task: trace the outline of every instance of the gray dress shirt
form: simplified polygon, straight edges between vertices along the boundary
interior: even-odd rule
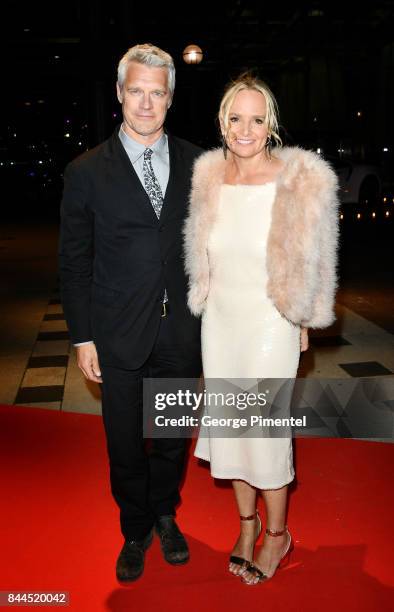
[[[153,152],[152,159],[152,163],[153,169],[161,189],[164,199],[169,177],[169,158],[168,139],[167,135],[163,133],[155,142],[148,147],[136,141],[126,134],[121,125],[119,132],[120,140],[135,170],[142,185],[145,189],[143,174],[143,155],[146,148],[150,148]]]

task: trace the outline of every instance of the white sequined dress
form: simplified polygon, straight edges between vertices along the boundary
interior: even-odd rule
[[[276,191],[276,182],[260,185],[234,185],[222,184],[217,216],[209,237],[208,252],[210,271],[210,283],[206,306],[202,320],[202,351],[204,374],[207,392],[210,386],[209,379],[231,379],[296,378],[300,354],[300,328],[282,316],[266,293],[267,274],[265,264],[267,239],[271,221],[271,211]],[[269,438],[265,437],[229,438],[215,436],[211,428],[201,427],[194,455],[210,462],[212,477],[244,480],[253,486],[263,489],[277,489],[292,481],[294,475],[291,437]]]

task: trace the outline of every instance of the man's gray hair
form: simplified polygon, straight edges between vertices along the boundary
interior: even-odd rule
[[[163,67],[167,68],[168,74],[168,88],[172,99],[175,87],[175,67],[171,55],[159,48],[151,44],[147,43],[133,46],[123,56],[118,64],[117,77],[119,88],[122,89],[129,62],[134,61],[148,66]]]

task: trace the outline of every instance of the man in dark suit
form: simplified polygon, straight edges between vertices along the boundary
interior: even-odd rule
[[[102,410],[108,450],[112,493],[120,509],[120,525],[125,541],[117,561],[116,571],[119,581],[136,580],[143,572],[145,551],[151,543],[154,527],[160,538],[162,550],[167,561],[173,564],[185,563],[189,557],[187,544],[174,519],[185,454],[185,441],[178,438],[153,440],[149,452],[144,448],[143,431],[142,386],[144,377],[173,378],[199,377],[201,370],[199,321],[188,312],[186,301],[186,282],[182,253],[182,229],[187,207],[192,165],[202,150],[190,143],[165,133],[163,125],[174,92],[175,72],[172,57],[153,45],[136,45],[125,54],[118,66],[117,96],[122,106],[123,122],[108,140],[76,159],[67,166],[61,212],[61,232],[59,254],[63,306],[72,341],[77,348],[78,364],[87,379],[102,383]]]

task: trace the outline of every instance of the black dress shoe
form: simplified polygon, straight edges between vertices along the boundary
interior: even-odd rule
[[[165,515],[157,518],[155,525],[156,531],[160,538],[162,551],[165,559],[168,563],[175,565],[187,563],[190,557],[187,543],[184,537],[180,531],[172,515]]]
[[[118,580],[122,582],[129,582],[137,580],[142,575],[144,568],[144,562],[145,552],[152,542],[153,536],[153,531],[152,529],[143,540],[126,540],[117,560],[116,567],[116,575]]]

